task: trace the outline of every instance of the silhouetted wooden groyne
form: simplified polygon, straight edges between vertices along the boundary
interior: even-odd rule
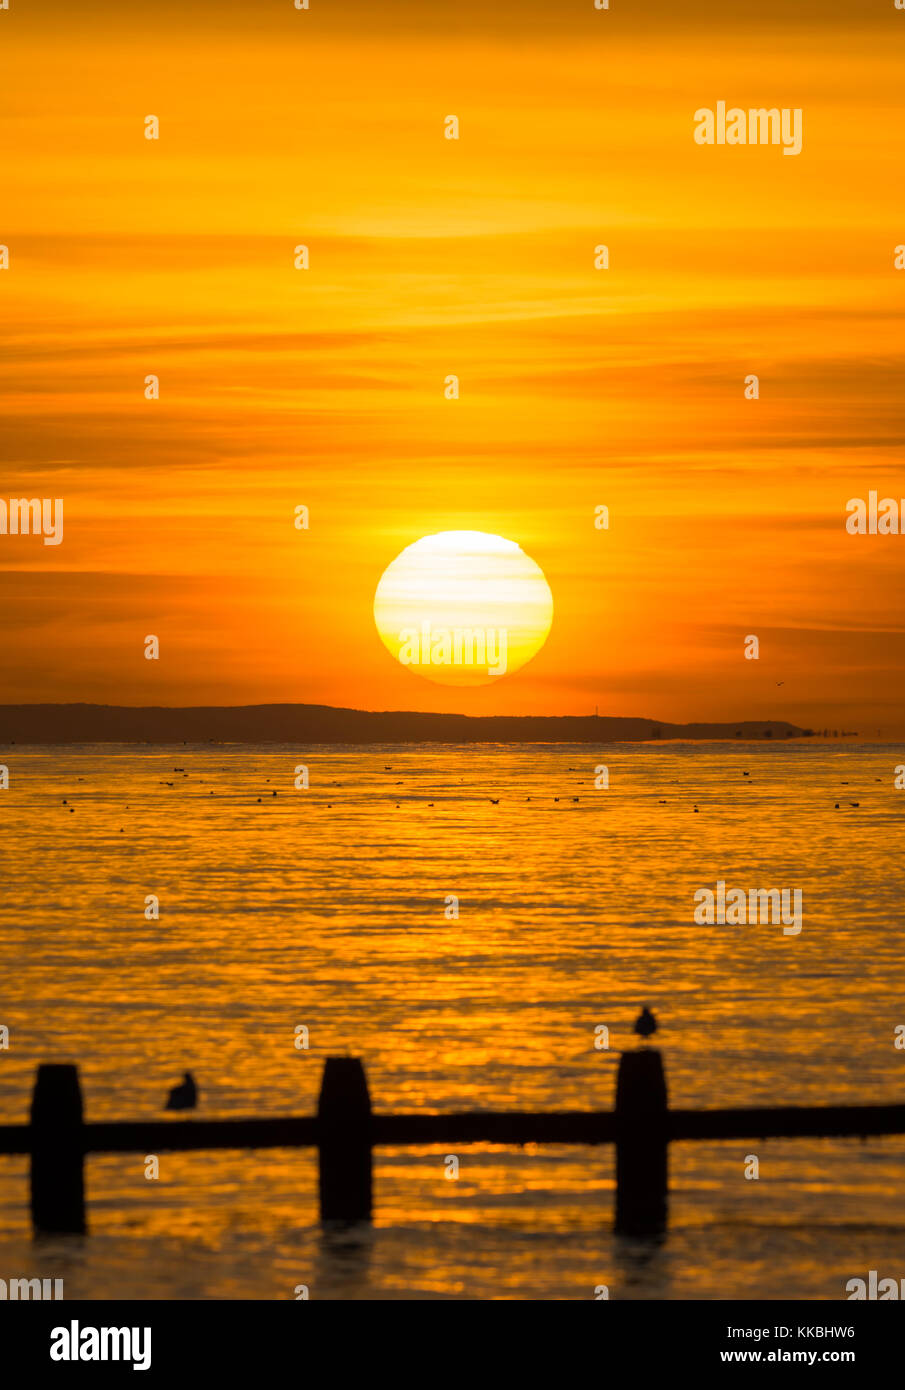
[[[321,1220],[366,1221],[372,1219],[372,1151],[379,1146],[491,1144],[518,1146],[530,1143],[616,1144],[615,1229],[626,1234],[653,1234],[666,1228],[668,1204],[668,1144],[675,1141],[824,1137],[905,1134],[905,1105],[747,1108],[694,1111],[670,1109],[661,1054],[657,1049],[642,1048],[621,1055],[613,1111],[416,1113],[391,1115],[373,1113],[363,1062],[354,1058],[327,1058],[316,1116],[212,1120],[84,1122],[78,1069],[72,1064],[43,1064],[38,1068],[29,1124],[0,1126],[0,1153],[31,1155],[31,1211],[35,1231],[47,1233],[83,1233],[86,1229],[83,1168],[85,1154],[119,1152],[155,1153],[170,1151],[318,1147]]]

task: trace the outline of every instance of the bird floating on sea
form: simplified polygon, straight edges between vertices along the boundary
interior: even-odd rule
[[[191,1073],[186,1070],[183,1082],[170,1090],[165,1107],[166,1110],[175,1110],[192,1109],[196,1107],[198,1095],[196,1084]]]

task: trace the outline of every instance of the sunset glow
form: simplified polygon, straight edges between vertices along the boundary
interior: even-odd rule
[[[0,550],[7,700],[187,704],[295,700],[391,708],[500,713],[638,714],[665,720],[767,718],[888,735],[902,730],[904,573],[893,536],[852,537],[845,529],[847,499],[901,494],[900,302],[905,286],[893,249],[905,238],[892,166],[898,157],[899,52],[877,37],[902,16],[810,4],[821,39],[767,7],[782,37],[770,46],[733,7],[517,7],[457,6],[454,24],[430,6],[396,5],[390,18],[363,4],[258,7],[160,4],[152,17],[114,5],[89,34],[76,10],[55,1],[2,14],[9,140],[5,141],[2,300],[8,345],[1,367],[9,496],[65,498],[65,543],[50,547],[9,535]],[[556,623],[538,656],[514,675],[455,693],[387,661],[373,634],[373,593],[388,562],[415,538],[457,528],[513,537],[543,570],[556,597]],[[724,99],[747,110],[771,101],[804,111],[802,151],[696,144],[694,112]],[[161,636],[161,662],[142,660],[145,633]],[[759,634],[760,662],[743,660],[745,634]],[[760,375],[760,399],[744,398],[747,374]],[[144,139],[146,114],[159,117],[160,140]],[[459,140],[443,138],[447,113],[460,119]],[[296,505],[310,508],[310,528],[294,529]],[[159,376],[159,400],[144,398],[147,375]],[[594,527],[597,506],[609,507],[609,529]],[[458,400],[443,394],[450,373],[461,382]],[[298,245],[309,248],[309,269],[295,269]]]

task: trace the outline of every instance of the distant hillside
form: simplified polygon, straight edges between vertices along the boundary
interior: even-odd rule
[[[175,743],[227,742],[348,743],[354,744],[428,742],[451,743],[504,742],[553,742],[586,743],[664,739],[712,740],[804,737],[812,733],[782,721],[764,722],[670,724],[644,718],[603,716],[474,716],[397,711],[373,712],[304,704],[257,705],[230,707],[131,707],[82,704],[0,705],[0,744],[21,743],[120,742]]]

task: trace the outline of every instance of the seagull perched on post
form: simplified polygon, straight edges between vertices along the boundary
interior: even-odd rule
[[[165,1106],[165,1110],[179,1110],[196,1108],[197,1100],[197,1087],[191,1073],[187,1071],[184,1075],[183,1083],[171,1089]]]
[[[635,1021],[633,1031],[644,1039],[652,1035],[657,1029],[657,1023],[654,1015],[647,1006],[643,1006],[641,1013]]]

